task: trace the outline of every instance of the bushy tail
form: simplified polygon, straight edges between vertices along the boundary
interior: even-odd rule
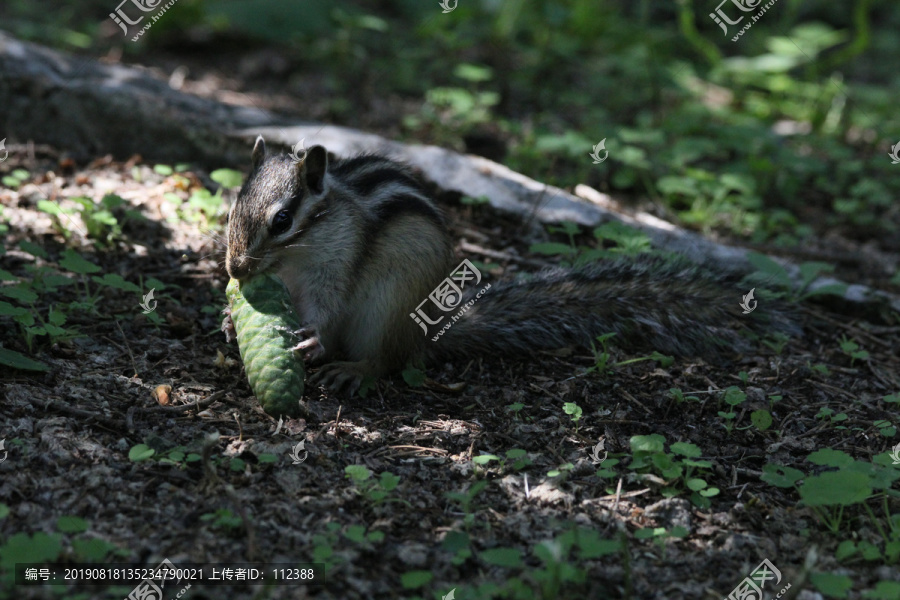
[[[655,256],[644,255],[636,258],[607,261],[573,270],[555,269],[543,272],[526,281],[494,284],[455,321],[438,336],[431,332],[426,343],[426,357],[431,360],[467,358],[478,355],[527,355],[538,351],[577,345],[587,347],[601,334],[616,332],[612,344],[629,349],[711,358],[747,349],[747,341],[738,334],[741,329],[750,328],[758,332],[773,331],[796,334],[799,330],[779,308],[765,307],[762,301],[753,313],[744,315],[739,303],[747,290],[738,287],[739,278],[708,272],[684,261],[672,261]],[[465,301],[473,299],[473,292]]]

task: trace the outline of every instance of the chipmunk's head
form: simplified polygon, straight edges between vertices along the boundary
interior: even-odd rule
[[[256,140],[251,157],[252,169],[229,213],[227,228],[226,268],[231,278],[244,279],[253,274],[267,271],[276,264],[281,252],[295,244],[306,228],[322,214],[322,202],[327,192],[325,179],[328,163],[326,149],[318,145],[291,155],[267,155],[265,143],[261,136]]]

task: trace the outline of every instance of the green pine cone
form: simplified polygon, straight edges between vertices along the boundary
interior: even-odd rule
[[[241,282],[232,278],[226,289],[240,352],[251,388],[266,412],[271,415],[307,416],[306,406],[302,401],[305,373],[303,363],[291,349],[298,343],[293,333],[300,328],[299,320],[291,304],[289,294],[280,279],[273,275],[260,275]]]

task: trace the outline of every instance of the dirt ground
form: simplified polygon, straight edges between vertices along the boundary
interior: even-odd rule
[[[184,218],[186,209],[163,196],[175,193],[184,203],[201,186],[213,186],[208,173],[193,167],[177,175],[160,173],[137,157],[124,162],[101,157],[89,165],[71,164],[61,148],[43,148],[30,157],[10,155],[0,174],[24,167],[30,174],[19,188],[0,187],[6,233],[0,267],[20,279],[32,278],[29,267],[44,267],[77,280],[42,294],[36,311],[45,315],[52,305],[68,305],[66,325],[82,335],[50,344],[38,339],[30,354],[19,329],[9,317],[0,317],[2,345],[40,359],[52,368],[44,374],[4,369],[0,386],[0,438],[5,438],[9,458],[0,464],[0,499],[11,511],[0,522],[0,549],[17,533],[58,535],[60,563],[82,562],[84,541],[96,539],[111,545],[104,560],[147,564],[219,562],[318,563],[323,584],[308,586],[192,586],[185,598],[440,598],[454,588],[462,600],[520,577],[525,588],[551,590],[556,598],[724,598],[766,558],[777,567],[792,596],[809,584],[805,561],[817,556],[813,571],[850,575],[854,583],[850,598],[886,579],[900,580],[897,565],[859,558],[839,562],[834,556],[841,541],[880,543],[878,532],[859,505],[847,509],[840,533],[831,534],[793,490],[760,480],[766,463],[820,473],[806,457],[820,449],[840,450],[863,462],[890,449],[899,439],[884,437],[882,420],[898,425],[897,406],[882,399],[900,391],[900,325],[891,311],[866,311],[824,299],[798,308],[804,332],[778,349],[759,343],[756,352],[726,357],[724,366],[679,357],[668,367],[652,360],[616,367],[603,376],[583,372],[596,363],[590,351],[536,352],[527,362],[488,356],[429,368],[425,385],[411,388],[400,376],[379,382],[364,400],[307,389],[312,418],[278,422],[260,410],[242,371],[238,349],[219,330],[225,283],[221,232]],[[530,254],[519,224],[486,208],[445,203],[455,237],[492,251],[489,282],[536,269],[547,258]],[[673,482],[657,472],[633,470],[632,436],[662,435],[667,452],[676,441],[699,446],[705,482],[720,491],[703,508],[691,502],[690,489],[665,498]],[[85,237],[86,224],[76,214],[60,218],[67,240],[37,203],[48,199],[66,208],[77,195],[99,200],[111,192],[128,201],[113,211],[122,227],[122,235],[100,248]],[[156,319],[140,309],[141,295],[68,272],[60,263],[67,248],[129,282],[158,279]],[[559,570],[549,576],[537,545],[570,531],[593,532],[613,550],[579,554],[557,543]],[[72,588],[65,591],[19,586],[0,593],[7,598],[122,598],[132,589]],[[352,482],[344,470],[361,464],[377,476],[389,470],[400,482],[381,499],[378,484]],[[871,250],[837,232],[817,250],[839,247],[844,254],[863,256]],[[728,428],[722,392],[732,385],[747,394]],[[512,459],[477,465],[471,459],[485,453],[500,456],[523,449],[527,465]],[[489,549],[518,549],[522,563],[506,567]],[[404,589],[404,573],[430,572],[425,587]],[[855,340],[869,356],[853,360],[841,346],[841,338]],[[871,272],[842,267],[840,277],[872,283]],[[759,409],[769,409],[774,422],[763,431],[750,418]],[[609,458],[599,468],[590,458],[601,437]],[[150,459],[135,461],[128,456],[139,443],[155,451]],[[465,492],[486,483],[468,504],[446,495]],[[303,439],[308,457],[292,465],[292,448]],[[61,525],[59,517],[81,517],[87,529]],[[212,66],[207,77],[216,89],[229,89]],[[562,408],[574,402],[584,411],[577,423]],[[645,540],[654,527],[681,534]],[[612,349],[612,362],[639,357]],[[677,402],[672,387],[697,399]],[[900,501],[890,499],[889,512],[900,513]],[[213,397],[206,406],[181,406]]]

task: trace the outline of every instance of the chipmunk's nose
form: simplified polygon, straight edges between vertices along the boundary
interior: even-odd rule
[[[240,280],[246,278],[250,273],[250,268],[251,262],[248,257],[242,256],[229,256],[226,265],[226,269],[231,278]]]

